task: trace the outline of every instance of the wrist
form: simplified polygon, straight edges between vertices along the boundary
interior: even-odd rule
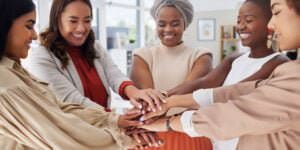
[[[135,86],[131,85],[129,85],[125,87],[124,92],[125,94],[129,99],[133,97],[134,93],[136,93],[138,90]]]
[[[166,123],[166,127],[167,131],[174,131],[174,130],[171,125],[171,122],[172,116],[168,117],[167,116]]]
[[[177,103],[178,96],[171,96],[171,97],[166,99],[167,102],[166,105],[168,111],[170,108],[177,107],[178,101]]]

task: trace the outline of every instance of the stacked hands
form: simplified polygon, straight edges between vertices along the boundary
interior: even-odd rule
[[[136,149],[141,149],[149,147],[160,147],[164,142],[159,138],[155,132],[160,131],[168,131],[166,124],[166,120],[169,118],[164,116],[168,110],[167,103],[167,95],[163,92],[151,89],[146,90],[141,90],[135,94],[135,96],[130,98],[130,102],[134,107],[126,112],[125,114],[120,116],[118,123],[119,127],[124,128],[126,134],[134,139],[137,143]]]

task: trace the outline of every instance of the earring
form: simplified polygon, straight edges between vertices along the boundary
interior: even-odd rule
[[[273,51],[277,52],[281,52],[280,47],[279,49],[279,44],[277,40],[277,35],[274,31],[274,30],[268,28],[268,35],[267,46],[269,49],[273,49]]]

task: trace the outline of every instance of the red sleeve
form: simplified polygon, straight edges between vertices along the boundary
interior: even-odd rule
[[[133,85],[134,87],[134,82],[130,81],[126,81],[122,82],[122,83],[119,88],[119,94],[123,99],[127,99],[128,100],[129,99],[127,95],[125,93],[125,88],[130,85]]]

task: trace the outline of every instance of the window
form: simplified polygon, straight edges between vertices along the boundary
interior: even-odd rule
[[[107,44],[107,48],[110,49],[133,49],[137,47],[137,21],[138,23],[137,14],[138,10],[129,8],[110,5],[107,5],[106,8],[107,12],[106,13],[106,18]]]
[[[154,2],[154,0],[144,0],[144,5],[146,9],[150,9],[152,6]]]
[[[144,24],[145,22],[145,44],[146,46],[150,46],[158,43],[158,38],[156,32],[156,25],[155,21],[152,16],[151,17],[150,11],[145,11]]]
[[[113,4],[118,4],[131,5],[136,6],[137,4],[137,0],[109,0],[106,2]]]

